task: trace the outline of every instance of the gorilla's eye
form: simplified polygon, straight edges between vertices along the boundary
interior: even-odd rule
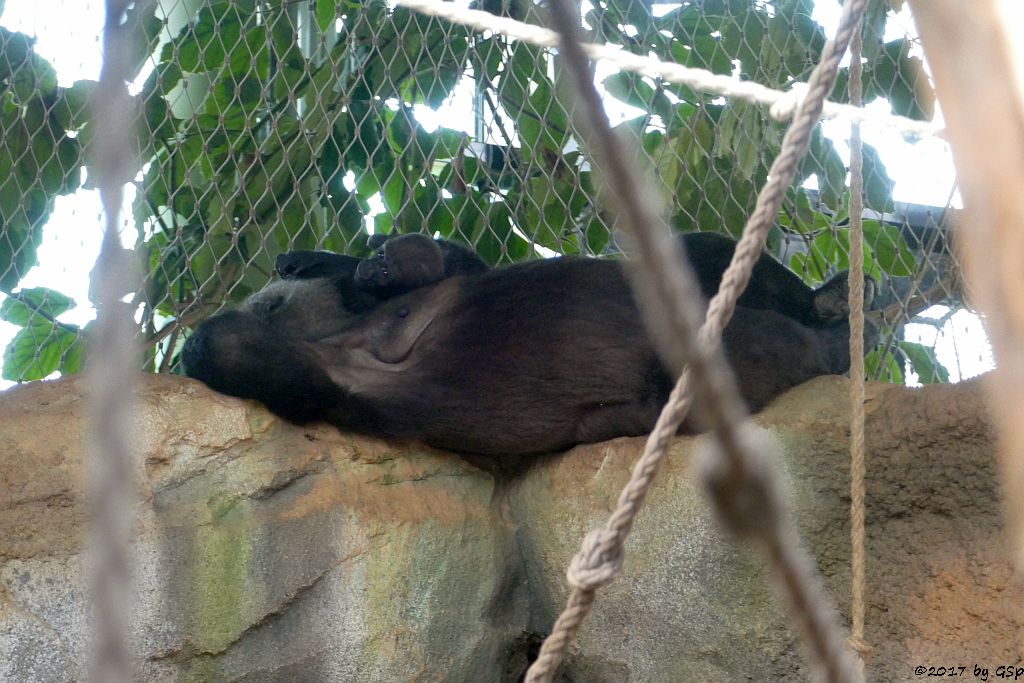
[[[283,302],[283,297],[277,296],[263,298],[254,303],[254,311],[260,318],[267,319],[272,315],[279,310]]]
[[[390,274],[387,266],[387,262],[384,249],[382,249],[375,254],[378,263],[379,273],[382,278],[389,278]]]

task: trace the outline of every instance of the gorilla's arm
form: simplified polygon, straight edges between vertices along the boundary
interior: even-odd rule
[[[352,280],[360,262],[360,258],[324,251],[292,251],[278,255],[275,261],[275,270],[280,278],[287,280],[310,279],[328,277],[346,277]]]
[[[408,359],[414,348],[431,326],[441,317],[439,325],[443,327],[451,322],[447,317],[459,293],[460,282],[452,280],[409,296],[396,297],[383,303],[376,309],[359,319],[358,324],[351,325],[341,334],[321,340],[324,349],[360,348],[380,363],[391,365],[399,364]]]

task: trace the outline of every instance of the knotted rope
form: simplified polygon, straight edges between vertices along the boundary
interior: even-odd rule
[[[801,157],[805,153],[825,97],[832,87],[837,68],[866,4],[866,0],[846,0],[835,39],[827,44],[808,84],[807,95],[799,107],[730,264],[695,339],[697,288],[689,268],[680,269],[679,243],[665,242],[663,219],[626,164],[627,155],[613,134],[589,75],[586,57],[576,40],[577,23],[568,0],[556,0],[552,15],[562,39],[559,47],[589,117],[591,150],[619,204],[617,217],[633,234],[642,268],[631,270],[648,324],[656,331],[669,331],[675,334],[655,334],[656,339],[678,342],[661,350],[670,365],[688,362],[646,444],[644,452],[605,527],[589,533],[567,571],[573,593],[526,677],[527,683],[549,683],[594,600],[597,589],[611,581],[621,571],[624,541],[670,442],[690,406],[694,385],[717,439],[717,451],[704,458],[704,483],[720,516],[734,533],[753,536],[761,542],[809,647],[811,661],[823,671],[828,681],[858,681],[862,678],[850,662],[835,615],[779,501],[772,468],[763,462],[748,430],[736,427],[743,418],[738,396],[723,363],[717,343],[746,284]]]

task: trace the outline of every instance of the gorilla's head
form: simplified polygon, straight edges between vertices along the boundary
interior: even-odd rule
[[[368,298],[349,281],[332,278],[316,278],[301,280],[280,280],[272,282],[246,299],[237,310],[241,313],[250,316],[264,328],[267,333],[307,341],[315,341],[341,332],[361,313],[373,307],[378,300]]]
[[[379,299],[357,288],[352,277],[353,269],[340,275],[275,281],[249,297],[236,309],[222,312],[202,322],[184,343],[182,357],[185,373],[222,393],[243,398],[258,398],[279,414],[295,422],[303,422],[321,415],[339,390],[322,371],[323,363],[315,347],[317,341],[342,332],[379,303]],[[275,397],[289,397],[278,402]]]

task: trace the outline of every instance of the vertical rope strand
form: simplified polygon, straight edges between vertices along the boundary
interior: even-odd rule
[[[103,42],[104,58],[92,113],[96,123],[95,166],[104,218],[104,230],[100,253],[93,274],[98,312],[90,375],[92,421],[89,454],[89,485],[91,522],[88,554],[93,615],[90,678],[96,683],[129,683],[135,679],[135,667],[129,644],[132,580],[131,540],[134,523],[134,471],[127,429],[130,424],[136,351],[134,341],[136,330],[132,307],[124,301],[136,282],[133,254],[122,247],[119,228],[120,213],[131,164],[132,109],[126,82],[129,75],[128,33],[123,20],[129,0],[106,0]]]
[[[614,213],[634,239],[642,268],[630,269],[631,278],[648,325],[660,322],[677,345],[658,349],[669,362],[684,360],[690,364],[666,405],[614,513],[605,526],[588,533],[566,572],[573,588],[568,603],[526,676],[527,683],[550,683],[582,621],[590,611],[598,589],[612,580],[621,570],[625,539],[661,460],[689,402],[691,376],[719,446],[706,485],[716,510],[737,534],[757,536],[764,547],[807,647],[811,668],[822,671],[830,682],[862,681],[846,653],[832,604],[822,587],[780,501],[776,501],[773,467],[760,467],[763,457],[741,426],[744,411],[734,409],[735,388],[724,369],[717,342],[750,275],[752,265],[763,249],[764,236],[777,217],[783,195],[793,180],[797,164],[806,150],[825,97],[833,86],[838,66],[866,5],[866,0],[846,0],[835,38],[827,43],[811,77],[807,96],[798,109],[734,255],[695,341],[692,305],[693,275],[680,259],[679,247],[660,238],[668,230],[656,208],[658,200],[645,194],[611,130],[592,81],[583,50],[575,40],[579,29],[571,0],[555,0],[551,13],[562,40],[559,51],[571,76],[591,130],[584,136],[597,166],[601,168]],[[752,495],[764,504],[752,518],[749,506],[733,504],[745,495]]]
[[[863,234],[863,161],[860,123],[855,121],[851,123],[850,146],[850,186],[849,211],[850,264],[849,275],[850,378],[851,432],[850,443],[851,471],[851,633],[849,642],[858,655],[858,665],[863,673],[870,648],[864,638],[866,574],[865,525],[865,432],[864,309]],[[851,105],[860,106],[862,102],[862,32],[859,24],[850,45],[851,56],[849,90]]]

